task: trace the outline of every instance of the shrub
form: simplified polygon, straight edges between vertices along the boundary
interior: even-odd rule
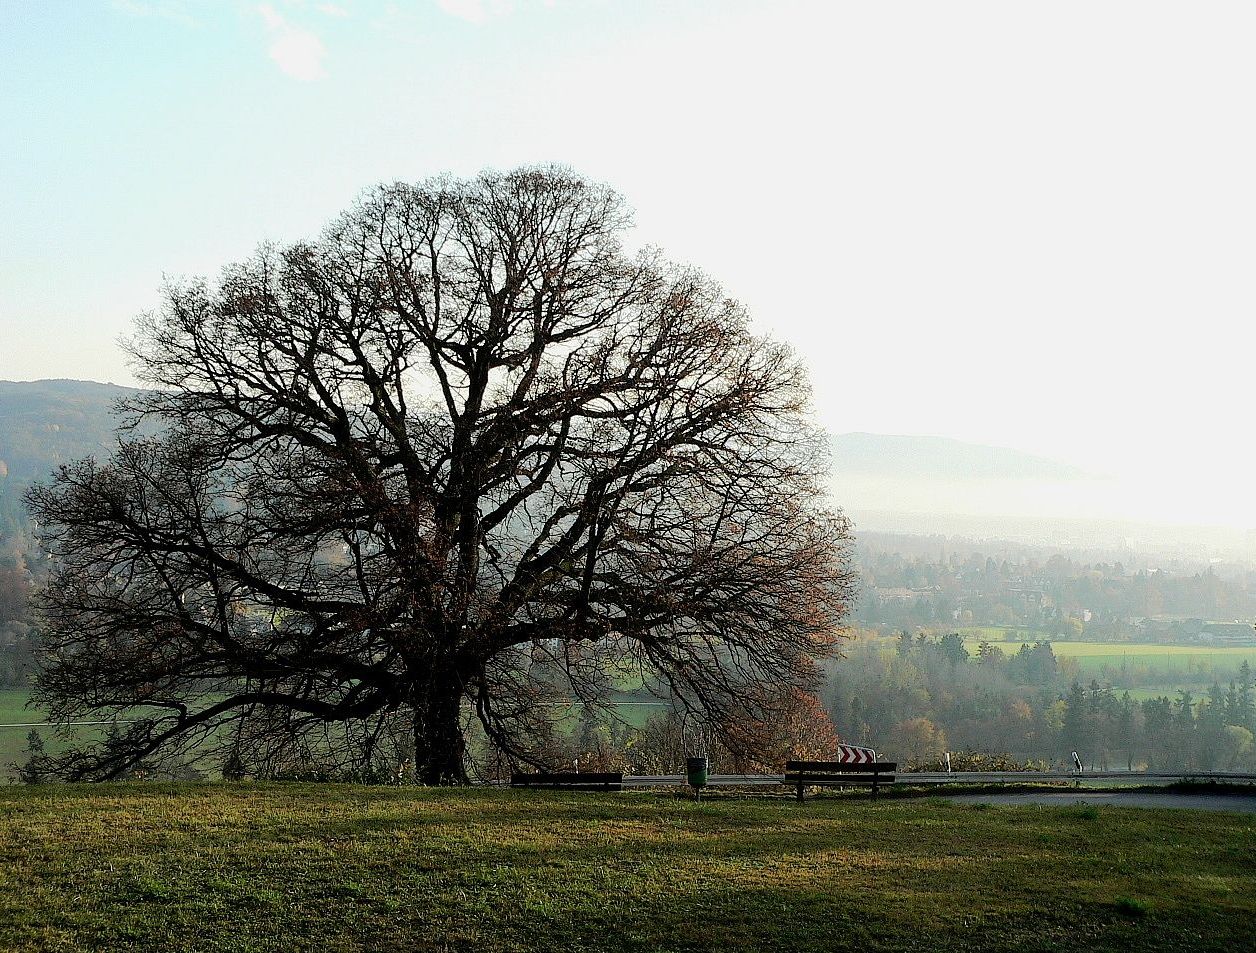
[[[1048,770],[1047,762],[1038,760],[1019,761],[1008,754],[989,753],[970,751],[951,752],[951,767],[952,771],[979,772],[1039,772]],[[945,757],[940,757],[908,762],[903,770],[929,772],[942,772],[946,770]]]

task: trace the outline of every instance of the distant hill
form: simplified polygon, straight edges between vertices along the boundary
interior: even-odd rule
[[[1003,447],[984,446],[941,437],[846,433],[832,438],[832,489],[835,501],[855,517],[859,526],[893,531],[937,532],[938,520],[962,516],[987,519],[993,533],[1010,515],[1056,518],[1088,484],[1089,474],[1063,463]],[[26,535],[27,521],[20,495],[31,482],[48,477],[61,464],[90,455],[104,456],[114,447],[115,402],[137,392],[130,388],[88,381],[45,380],[28,382],[0,381],[0,538]]]
[[[940,480],[1030,480],[1053,481],[1085,479],[1089,475],[1081,469],[1053,460],[1007,448],[979,445],[942,437],[847,433],[834,437],[831,444],[833,469],[838,475]]]
[[[1084,520],[1076,526],[1086,541],[1114,538],[1109,529],[1091,524],[1123,516],[1118,485],[1109,478],[1063,462],[1005,447],[980,445],[942,437],[848,433],[832,437],[830,487],[834,501],[855,519],[856,529],[1041,541],[1058,537],[1061,544],[1075,535],[1062,521]]]
[[[42,380],[27,382],[0,381],[0,538],[22,532],[26,526],[26,516],[20,495],[31,482],[48,477],[60,464],[86,456],[107,454],[114,444],[114,405],[121,398],[136,393],[133,389],[111,384],[71,380]]]

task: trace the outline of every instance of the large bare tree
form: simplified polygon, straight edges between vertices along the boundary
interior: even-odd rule
[[[62,719],[113,710],[132,721],[105,744],[73,752],[55,766],[66,777],[115,777],[143,759],[227,739],[271,742],[340,723],[372,727],[407,719],[420,781],[452,784],[468,777],[467,730],[478,718],[489,746],[513,762],[543,763],[544,699],[556,692],[596,703],[608,678],[630,669],[677,703],[702,709],[716,730],[729,714],[806,679],[812,658],[831,649],[850,593],[847,521],[821,504],[822,440],[809,421],[806,373],[787,347],[750,333],[746,312],[700,272],[623,248],[629,216],[618,194],[557,167],[376,187],[313,243],[265,249],[212,282],[196,281],[169,287],[161,310],[140,320],[130,351],[147,390],[127,408],[133,426],[108,462],[80,461],[28,496],[58,570],[40,599],[47,640],[38,696]]]

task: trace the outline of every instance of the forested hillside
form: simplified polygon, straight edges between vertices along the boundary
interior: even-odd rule
[[[1074,750],[1088,767],[1172,770],[1250,770],[1256,766],[1256,678],[1249,660],[1233,654],[1230,671],[1214,670],[1211,680],[1174,690],[1124,688],[1121,673],[1082,667],[1078,658],[1057,653],[1050,642],[974,645],[953,633],[934,638],[906,633],[888,637],[861,629],[845,647],[842,660],[828,663],[822,701],[842,739],[875,747],[899,761],[919,766],[937,765],[946,751],[1010,754],[1017,760],[1067,766]],[[1137,657],[1130,658],[1129,670],[1136,668]]]
[[[134,392],[126,387],[87,381],[44,380],[29,382],[0,381],[0,686],[25,684],[31,672],[35,637],[27,615],[28,596],[42,569],[42,558],[34,545],[22,496],[31,482],[48,477],[60,464],[91,455],[103,456],[113,444],[115,420],[112,413],[116,400]]]
[[[1023,627],[1054,638],[1095,638],[1106,641],[1192,641],[1205,623],[1256,619],[1256,572],[1247,564],[1145,558],[1136,553],[1090,553],[1018,546],[993,540],[972,542],[942,537],[908,536],[860,532],[856,554],[862,594],[855,613],[855,622],[888,630],[966,626]]]
[[[0,381],[0,551],[10,555],[25,548],[27,521],[21,498],[22,492],[32,481],[47,476],[60,464],[89,455],[100,455],[112,445],[115,422],[111,412],[117,400],[134,391],[129,388],[89,381],[43,380],[30,382]]]

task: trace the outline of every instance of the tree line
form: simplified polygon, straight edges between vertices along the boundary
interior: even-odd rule
[[[34,577],[27,557],[0,547],[0,687],[30,687],[36,669],[37,632],[30,619],[29,604]]]
[[[1087,766],[1101,769],[1256,770],[1253,734],[1256,730],[1256,687],[1251,666],[1245,661],[1230,682],[1216,682],[1198,697],[1189,691],[1141,699],[1092,679],[1085,684],[1045,640],[1007,654],[997,645],[982,642],[972,654],[958,635],[888,637],[864,631],[848,645],[841,660],[828,664],[821,697],[841,737],[880,748],[912,764],[936,763],[947,750],[1006,754],[1019,763],[1068,765],[1075,750]]]
[[[1211,567],[1172,572],[1144,567],[1133,569],[1118,561],[1081,561],[1058,553],[1045,557],[1023,554],[993,556],[978,551],[941,555],[903,554],[896,540],[886,544],[875,537],[860,544],[856,560],[863,591],[855,610],[856,622],[895,629],[957,624],[1037,627],[1057,638],[1095,638],[1105,640],[1127,640],[1135,635],[1133,620],[1164,615],[1223,621],[1256,616],[1256,573],[1232,566],[1222,573]]]

